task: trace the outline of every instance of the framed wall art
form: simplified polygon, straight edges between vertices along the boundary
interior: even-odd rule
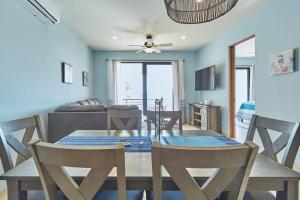
[[[272,54],[270,60],[271,58],[271,75],[283,74],[288,73],[294,72],[295,64],[295,53],[294,49],[289,49],[282,52],[276,54]]]
[[[89,85],[89,83],[88,72],[84,71],[82,73],[82,82],[83,86],[84,86],[88,87]]]
[[[67,83],[72,84],[73,82],[73,66],[70,66],[72,65],[66,63],[62,63],[62,81],[63,83]]]

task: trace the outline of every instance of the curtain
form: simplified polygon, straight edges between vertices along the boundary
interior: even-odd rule
[[[108,82],[108,105],[112,105],[117,103],[118,102],[117,95],[117,72],[118,66],[120,63],[119,61],[111,60],[107,60],[107,64]]]
[[[185,100],[184,81],[184,75],[183,60],[180,60],[176,61],[172,61],[173,77],[173,87],[174,105],[174,110],[181,110],[182,112],[182,119],[185,124],[186,122],[186,105]]]

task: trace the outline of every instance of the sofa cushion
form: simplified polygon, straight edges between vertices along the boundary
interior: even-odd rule
[[[86,105],[82,106],[84,105],[75,106],[71,104],[67,104],[69,105],[61,106],[54,111],[57,112],[102,112],[106,111],[106,107],[103,105]]]
[[[110,110],[139,110],[139,107],[136,105],[110,105],[112,106],[108,106],[107,109]]]
[[[84,101],[86,101],[90,104],[88,105],[97,105],[95,101],[92,99],[88,99]],[[98,103],[98,105],[99,105],[99,104]]]
[[[99,105],[103,103],[97,98],[93,98],[90,100],[94,101],[95,105]]]
[[[80,104],[76,102],[74,103],[66,104],[69,106],[80,106]],[[65,104],[64,106],[66,106]]]
[[[83,106],[89,105],[91,104],[87,101],[85,100],[82,100],[75,102]]]
[[[90,99],[82,100],[75,102],[81,105],[98,105],[102,104],[100,100],[96,98],[92,98]]]

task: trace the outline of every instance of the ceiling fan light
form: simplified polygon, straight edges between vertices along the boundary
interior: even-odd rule
[[[155,50],[151,48],[147,48],[143,51],[145,51],[145,53],[153,53],[154,51]]]

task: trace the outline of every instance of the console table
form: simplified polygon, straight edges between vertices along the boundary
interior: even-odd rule
[[[221,132],[221,117],[220,106],[207,105],[196,103],[189,103],[189,111],[190,119],[189,117],[190,123],[190,124],[199,128],[202,130],[212,130],[217,132]]]

